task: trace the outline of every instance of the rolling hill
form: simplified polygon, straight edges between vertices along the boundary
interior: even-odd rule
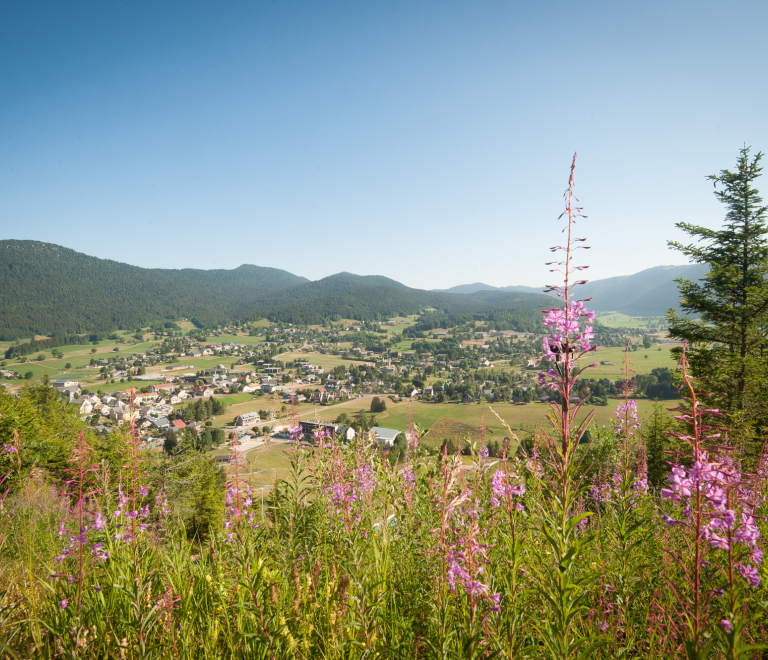
[[[589,282],[579,289],[579,298],[592,298],[590,308],[599,311],[616,311],[635,316],[662,316],[668,309],[677,307],[679,298],[677,284],[674,280],[678,278],[699,279],[707,272],[708,267],[702,263],[676,266],[660,266],[644,270],[632,275],[609,278]],[[494,287],[482,283],[461,285],[440,291],[447,293],[459,293],[476,297],[489,292],[515,292],[540,293],[541,289],[522,286]]]
[[[231,270],[163,269],[147,269],[93,257],[56,245],[34,241],[0,240],[0,339],[10,340],[38,334],[58,335],[106,331],[147,325],[152,322],[187,317],[209,324],[230,320],[246,313],[250,301],[309,281],[283,270],[247,265]]]
[[[177,320],[186,317],[203,326],[213,326],[235,320],[254,320],[261,318],[299,324],[312,324],[341,319],[378,320],[391,316],[415,314],[431,308],[441,315],[479,315],[493,313],[503,316],[505,323],[530,328],[541,321],[539,311],[549,300],[540,294],[525,294],[490,291],[469,295],[433,292],[410,288],[389,278],[341,273],[313,282],[282,270],[247,265],[231,270],[147,269],[89,256],[55,245],[32,241],[0,241],[0,294],[4,303],[0,310],[0,339],[13,340],[39,335],[59,336],[140,327],[159,321]]]

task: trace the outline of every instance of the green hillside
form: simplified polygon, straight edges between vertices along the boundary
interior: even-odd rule
[[[82,254],[67,248],[35,241],[0,240],[0,300],[0,340],[10,340],[29,337],[34,334],[51,335],[74,334],[144,326],[156,321],[187,317],[207,325],[242,317],[253,309],[253,301],[276,291],[304,283],[306,279],[278,269],[244,265],[233,270],[161,269],[146,269]]]
[[[0,340],[9,341],[38,335],[63,336],[142,327],[158,321],[188,318],[199,325],[210,326],[237,320],[255,320],[261,318],[297,324],[315,324],[343,319],[372,320],[415,314],[431,309],[442,319],[454,317],[497,320],[517,329],[533,329],[539,321],[539,310],[550,301],[540,294],[506,293],[495,291],[466,295],[441,293],[409,288],[389,278],[341,273],[313,282],[281,270],[244,265],[232,270],[180,270],[146,269],[88,256],[63,247],[32,241],[9,241],[0,241],[0,293],[3,303],[0,313]]]

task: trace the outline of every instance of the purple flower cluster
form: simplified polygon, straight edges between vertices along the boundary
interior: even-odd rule
[[[743,546],[748,550],[742,553],[737,564],[740,574],[750,586],[757,587],[761,583],[757,566],[763,562],[763,552],[757,545],[760,534],[754,518],[754,509],[742,498],[741,475],[728,457],[718,462],[710,462],[706,452],[700,452],[699,459],[689,468],[673,466],[669,477],[670,487],[662,489],[662,497],[683,507],[677,519],[664,514],[663,519],[669,525],[689,525],[692,517],[691,502],[698,492],[702,495],[707,522],[701,527],[701,538],[714,549],[724,551],[735,550],[735,544]],[[729,506],[729,492],[734,493],[736,502],[742,502],[743,510],[739,512]]]
[[[114,538],[117,541],[129,542],[134,539],[134,535],[136,531],[143,531],[147,529],[147,523],[143,522],[136,524],[136,521],[145,521],[149,517],[150,510],[149,503],[144,501],[150,490],[145,487],[139,487],[136,502],[136,509],[129,506],[130,500],[119,487],[118,491],[118,507],[114,512],[114,517],[117,521],[116,528],[118,531]]]
[[[78,529],[72,530],[68,527],[68,523],[73,520],[73,517],[69,517],[62,520],[58,532],[60,538],[68,537],[68,544],[63,550],[60,556],[56,557],[56,562],[60,563],[68,557],[75,555],[80,548],[87,549],[90,545],[90,555],[99,560],[105,560],[109,558],[109,553],[103,549],[103,541],[92,543],[87,534],[90,529],[96,532],[105,530],[105,522],[100,512],[96,512],[92,529],[88,525],[84,525]]]
[[[487,552],[491,546],[477,543],[475,539],[478,531],[476,522],[471,527],[466,538],[450,546],[447,556],[447,569],[446,574],[450,590],[456,592],[460,587],[470,598],[489,598],[491,611],[500,611],[500,594],[496,593],[492,594],[489,586],[482,581],[484,570],[484,565],[488,563]]]
[[[295,443],[301,441],[304,436],[302,432],[301,427],[297,424],[293,424],[288,430],[290,441]]]
[[[586,309],[582,301],[573,301],[564,309],[553,308],[546,313],[543,322],[545,327],[551,330],[551,334],[543,338],[544,351],[548,360],[563,361],[563,355],[569,350],[573,352],[587,352],[597,349],[590,342],[594,336],[592,326],[586,325],[583,330],[580,326],[581,319],[594,320],[595,313]]]
[[[615,412],[616,421],[614,424],[614,436],[630,437],[634,435],[634,431],[640,427],[637,415],[637,400],[630,400],[618,406]],[[630,420],[635,423],[630,424]]]
[[[492,483],[491,487],[492,493],[491,503],[493,507],[499,507],[502,500],[508,501],[512,498],[521,498],[525,495],[526,487],[524,483],[514,486],[509,483],[509,476],[517,479],[517,475],[506,475],[502,470],[497,470],[492,477]],[[524,509],[523,505],[520,501],[516,501],[515,506],[519,512]]]
[[[404,468],[400,474],[400,478],[403,486],[409,489],[415,488],[416,477],[412,466],[409,465]]]
[[[224,530],[230,530],[235,523],[246,521],[247,528],[256,529],[260,526],[254,522],[255,513],[252,508],[253,503],[251,486],[246,484],[244,488],[240,487],[236,484],[232,484],[226,491],[225,496],[225,511],[227,519],[224,524]],[[226,542],[230,543],[234,540],[235,532],[228,532]]]

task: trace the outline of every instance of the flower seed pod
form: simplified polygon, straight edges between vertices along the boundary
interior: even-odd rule
[[[339,579],[336,595],[338,602],[338,614],[339,618],[343,617],[346,613],[348,605],[350,582],[348,575],[341,575]]]
[[[321,570],[321,565],[319,561],[316,561],[313,568],[312,579],[312,590],[314,594],[316,588],[319,581],[320,574]]]

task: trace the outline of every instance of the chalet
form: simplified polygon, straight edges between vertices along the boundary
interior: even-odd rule
[[[258,412],[251,412],[238,415],[235,419],[235,426],[251,426],[261,421],[260,416]]]
[[[177,430],[182,430],[186,428],[186,425],[183,420],[178,419],[171,421],[171,425]]]
[[[67,397],[68,400],[71,401],[76,398],[80,396],[81,392],[80,388],[76,386],[72,387],[60,387],[56,388],[59,393]]]
[[[158,393],[163,392],[170,392],[174,390],[175,386],[171,383],[161,383],[154,385],[150,386],[150,392]]]
[[[397,436],[401,434],[402,432],[398,430],[379,427],[371,427],[370,432],[374,434],[378,442],[384,447],[392,447]]]
[[[79,387],[79,382],[77,381],[65,379],[56,379],[51,381],[51,385],[55,388],[75,388]]]
[[[135,405],[141,405],[149,401],[155,401],[157,398],[157,394],[152,392],[148,393],[141,393],[134,396],[133,400]]]
[[[161,418],[148,418],[153,428],[157,429],[162,430],[169,428],[170,424],[169,420],[165,417]]]

